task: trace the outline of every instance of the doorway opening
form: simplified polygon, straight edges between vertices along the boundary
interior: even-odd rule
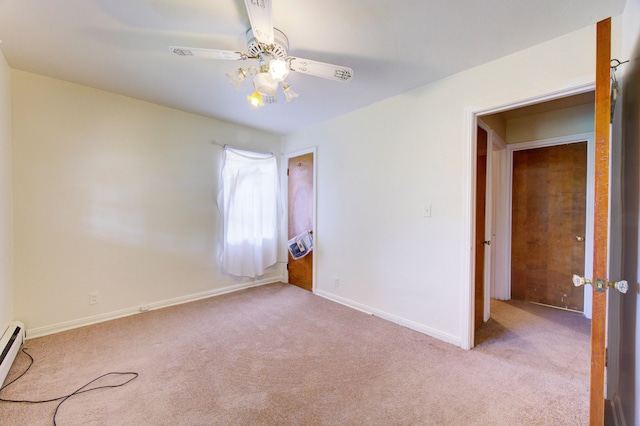
[[[511,187],[510,290],[511,298],[577,312],[587,312],[587,317],[591,316],[591,293],[582,286],[576,288],[572,282],[572,275],[584,276],[585,272],[592,269],[593,209],[587,207],[593,205],[593,156],[594,142],[592,133],[536,141],[532,146],[510,146],[511,158]]]
[[[529,271],[530,295],[551,293],[559,296],[554,303],[548,303],[539,297],[531,301],[584,312],[590,318],[591,288],[585,288],[585,294],[577,304],[569,299],[577,297],[572,292],[571,273],[578,273],[590,268],[591,259],[575,260],[563,277],[554,276],[558,257],[547,257],[544,271],[538,270],[541,262],[535,259],[535,240],[547,241],[554,233],[532,222],[531,205],[519,213],[512,209],[513,194],[514,160],[545,147],[568,146],[582,142],[589,154],[587,178],[593,180],[593,157],[594,97],[593,86],[586,86],[565,93],[472,114],[475,126],[474,147],[475,174],[485,172],[484,190],[476,180],[474,200],[473,239],[471,260],[473,264],[469,297],[469,349],[476,345],[475,334],[479,327],[491,319],[491,307],[494,302],[521,298],[527,300],[520,287],[514,286],[514,280],[522,281],[522,265],[513,266],[513,251],[524,243],[524,259],[533,263],[523,268]],[[568,235],[573,240],[550,243],[554,249],[561,244],[571,252],[571,242],[578,246],[573,252],[591,253],[592,238],[585,233],[593,219],[588,217],[581,223],[574,224]],[[524,177],[525,184],[535,189],[570,173],[557,164],[547,171],[543,185],[533,182],[536,178]],[[542,275],[551,276],[554,282],[561,281],[559,289],[551,286],[548,292],[544,283],[536,282]],[[525,241],[514,244],[513,238],[522,237],[517,234],[518,219],[525,232]],[[593,195],[582,189],[587,204],[592,203]],[[486,133],[486,151],[481,149],[482,133]],[[556,153],[547,153],[553,164],[556,160]],[[581,210],[583,216],[589,211],[583,203]],[[484,211],[484,217],[476,211],[479,206]],[[480,198],[485,204],[484,208],[477,204]],[[585,267],[576,269],[575,263],[581,263]],[[564,226],[563,218],[559,218],[560,228]],[[485,190],[482,198],[476,192]],[[556,193],[546,195],[558,198]],[[539,248],[538,252],[544,255],[544,250]],[[563,202],[561,197],[553,202]],[[542,197],[534,192],[533,197]],[[550,216],[556,216],[555,209]],[[485,152],[486,158],[480,159]],[[591,191],[592,185],[586,184]]]

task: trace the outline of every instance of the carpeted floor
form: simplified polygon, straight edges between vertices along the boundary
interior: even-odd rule
[[[121,387],[97,390],[72,397],[60,406],[56,421],[59,426],[90,425],[580,425],[588,422],[589,322],[580,315],[520,302],[492,302],[492,319],[479,330],[476,349],[468,351],[327,300],[288,284],[273,284],[173,307],[163,309],[27,341],[24,346],[36,361],[24,377],[0,393],[4,399],[45,399],[67,395],[100,375],[111,372],[137,372],[140,377]],[[57,402],[34,405],[1,402],[0,425],[50,425]],[[20,353],[6,381],[18,375],[28,365],[28,358]],[[108,377],[93,385],[124,382],[121,377]]]

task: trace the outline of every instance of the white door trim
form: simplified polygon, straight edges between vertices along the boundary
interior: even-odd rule
[[[464,112],[465,118],[465,185],[464,189],[465,205],[465,222],[463,236],[463,249],[467,254],[462,262],[463,272],[461,295],[461,333],[460,340],[462,349],[471,349],[474,345],[474,300],[475,242],[475,194],[476,152],[476,128],[478,124],[478,116],[501,112],[538,103],[570,96],[595,90],[595,82],[570,87],[533,97],[505,104],[488,107],[467,107]]]
[[[494,157],[492,174],[494,183],[493,188],[493,215],[492,219],[493,223],[492,247],[492,275],[490,293],[490,298],[494,298],[500,300],[506,300],[510,299],[510,292],[507,284],[509,281],[509,271],[506,265],[508,258],[507,254],[509,249],[508,242],[510,238],[510,230],[508,218],[510,208],[507,197],[508,165],[507,145],[499,136],[496,132],[492,130],[493,152]]]
[[[493,231],[493,216],[495,202],[493,189],[494,185],[493,161],[494,133],[491,128],[478,118],[478,126],[487,133],[486,154],[485,199],[485,234],[482,241],[489,241],[489,244],[483,246],[484,254],[484,268],[483,305],[484,309],[483,316],[483,322],[489,321],[490,316],[490,290],[493,283],[494,269],[493,271],[494,248],[492,240]]]

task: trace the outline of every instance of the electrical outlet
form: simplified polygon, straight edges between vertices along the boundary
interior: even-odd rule
[[[340,282],[339,278],[335,277],[337,278],[334,278],[334,287],[339,287],[340,283]]]
[[[429,204],[425,204],[423,210],[423,217],[431,217],[431,205]]]
[[[89,293],[89,304],[93,305],[94,304],[98,304],[99,302],[99,292],[93,292]]]

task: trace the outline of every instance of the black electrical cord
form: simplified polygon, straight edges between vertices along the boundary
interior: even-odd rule
[[[133,372],[111,372],[102,375],[92,380],[79,388],[70,394],[55,398],[43,400],[13,400],[0,398],[0,402],[36,404],[60,401],[57,405],[53,415],[53,425],[56,426],[56,416],[61,405],[71,397],[84,393],[102,389],[121,387],[129,383],[137,378],[140,374]],[[107,376],[132,376],[122,383],[115,385],[104,385],[91,388],[86,388],[95,382]],[[24,371],[14,379],[0,388],[0,392],[18,380],[26,374],[34,363],[34,359],[23,347],[22,352],[29,357],[30,362],[25,371]]]

